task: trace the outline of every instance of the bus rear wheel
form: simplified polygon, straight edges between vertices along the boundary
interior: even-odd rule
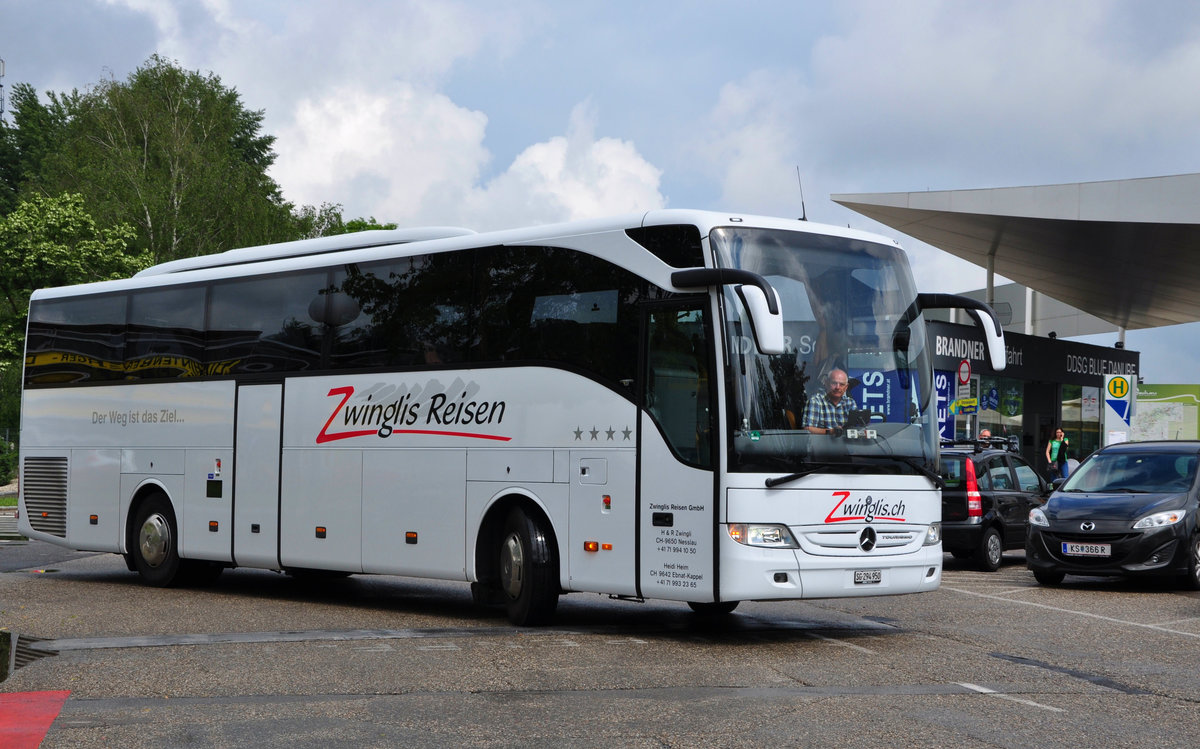
[[[556,556],[550,536],[543,523],[520,509],[513,509],[506,519],[499,551],[499,580],[509,620],[516,626],[535,626],[549,623],[556,608],[559,594],[558,567]]]
[[[133,558],[134,566],[145,582],[156,587],[169,587],[175,583],[181,567],[177,544],[177,528],[173,511],[165,495],[159,493],[151,496],[140,506],[134,520],[130,552]]]

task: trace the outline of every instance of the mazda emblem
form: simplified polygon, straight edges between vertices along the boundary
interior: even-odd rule
[[[1085,521],[1080,524],[1080,530],[1087,532],[1093,531],[1095,528],[1095,523],[1091,521]]]
[[[858,545],[862,551],[870,551],[876,546],[877,538],[876,533],[873,528],[868,526],[864,529],[860,535]]]

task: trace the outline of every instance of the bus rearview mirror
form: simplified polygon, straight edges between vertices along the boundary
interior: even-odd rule
[[[749,285],[737,285],[736,290],[746,308],[750,318],[752,331],[758,350],[763,354],[774,355],[787,353],[785,342],[783,320],[778,294],[773,288],[768,287],[774,296],[774,308],[776,312],[772,313],[768,298],[760,287]]]

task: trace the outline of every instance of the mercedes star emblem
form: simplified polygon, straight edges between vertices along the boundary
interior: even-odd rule
[[[860,535],[858,545],[861,550],[866,551],[870,551],[875,547],[877,539],[876,533],[873,528],[868,526],[864,529]]]

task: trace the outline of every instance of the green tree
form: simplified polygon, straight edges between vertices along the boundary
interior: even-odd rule
[[[104,80],[79,96],[51,98],[64,105],[69,117],[60,147],[46,154],[39,167],[37,187],[46,194],[81,192],[100,225],[131,224],[137,230],[134,246],[149,252],[154,263],[295,238],[291,206],[282,199],[278,186],[266,173],[274,158],[274,137],[260,133],[264,111],[246,109],[235,89],[224,86],[218,76],[183,69],[156,54],[124,81]]]
[[[20,156],[15,144],[15,130],[9,127],[4,121],[0,119],[0,217],[12,211],[16,204],[18,191],[21,184],[19,166]]]
[[[398,228],[396,223],[381,224],[373,216],[368,219],[358,218],[347,221],[342,218],[343,207],[339,204],[323,203],[319,208],[309,205],[305,205],[293,212],[296,239],[307,239],[370,230]]]
[[[17,448],[18,432],[20,420],[21,388],[21,368],[13,363],[6,367],[0,364],[0,485],[5,485],[12,481],[16,473],[18,452]]]
[[[35,195],[20,203],[12,213],[0,219],[0,266],[5,269],[0,279],[0,361],[18,360],[22,353],[29,296],[37,288],[66,285],[126,277],[147,266],[149,258],[145,253],[130,253],[127,247],[136,234],[127,223],[101,229],[84,208],[84,198],[77,194],[65,194],[54,199]]]
[[[52,92],[48,94],[49,104],[42,104],[35,90],[27,84],[20,83],[15,85],[9,98],[14,125],[10,126],[5,122],[0,122],[0,215],[5,215],[15,209],[21,193],[30,181],[39,174],[46,156],[59,150],[63,144],[71,107],[79,101],[78,92],[60,96]]]

